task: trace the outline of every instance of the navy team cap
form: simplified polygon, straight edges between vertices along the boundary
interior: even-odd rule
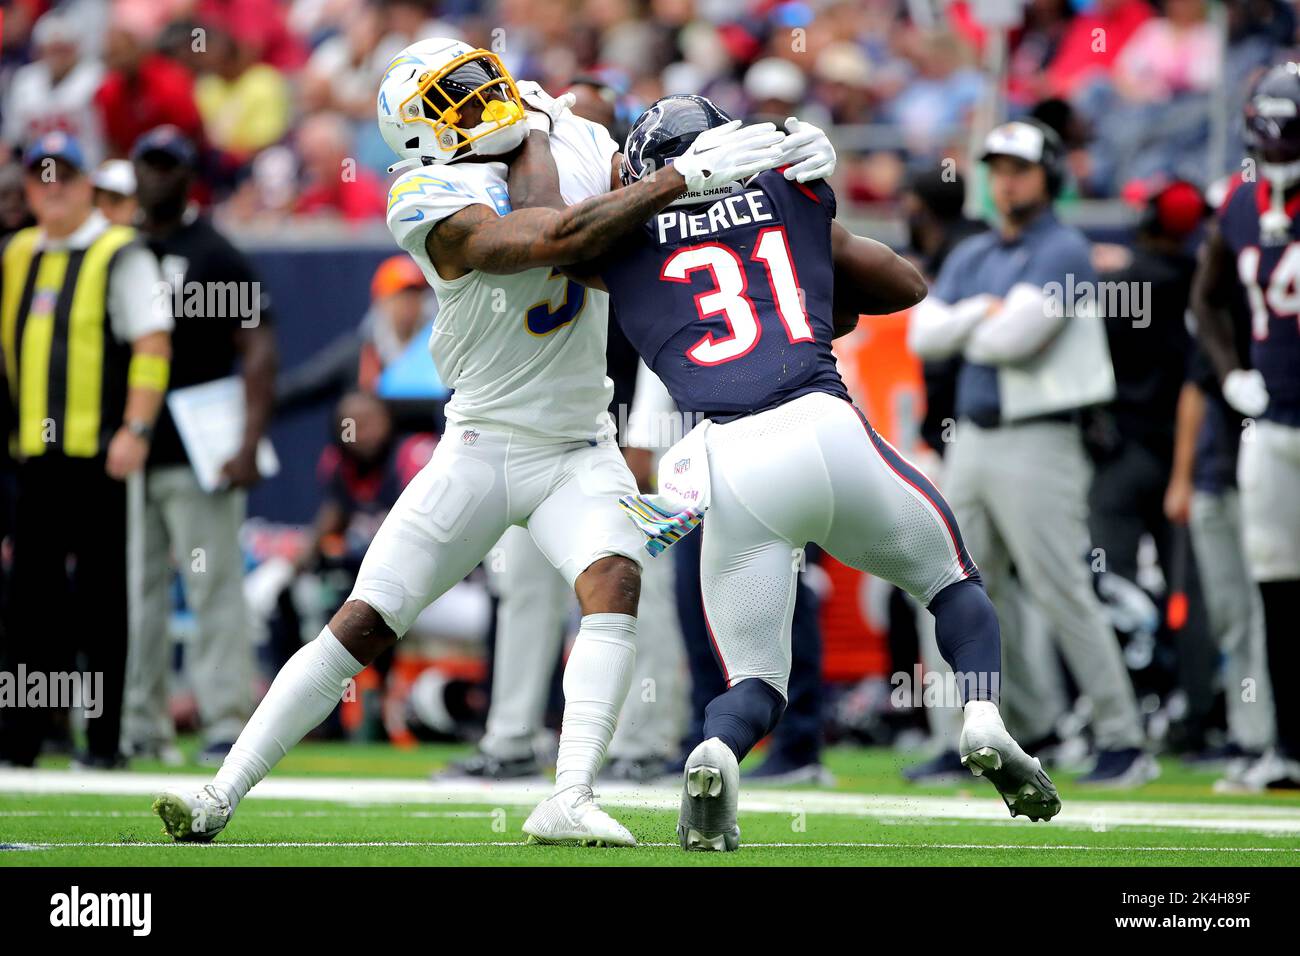
[[[29,169],[46,159],[52,159],[66,163],[80,172],[84,172],[86,164],[84,154],[77,140],[66,132],[54,131],[44,135],[30,145],[25,152],[23,158],[23,165]]]
[[[182,165],[189,167],[196,165],[197,153],[193,142],[174,125],[161,125],[150,130],[137,139],[131,150],[131,159],[140,159],[150,154],[159,153],[169,156]]]

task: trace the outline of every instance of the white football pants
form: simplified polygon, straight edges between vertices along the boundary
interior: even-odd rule
[[[1245,555],[1254,580],[1262,582],[1300,579],[1300,429],[1265,420],[1257,420],[1250,431],[1242,436],[1238,466],[1238,480]]]
[[[512,525],[525,526],[543,556],[557,570],[569,588],[586,568],[603,556],[622,555],[642,564],[645,554],[642,537],[616,504],[619,496],[635,492],[634,481],[615,443],[540,441],[514,433],[452,427],[443,438],[428,463],[407,486],[384,521],[364,558],[350,599],[363,601],[375,609],[398,637],[404,635],[421,610],[468,574]]]
[[[762,413],[709,427],[706,437],[712,494],[702,526],[701,582],[706,620],[729,687],[747,678],[761,678],[785,695],[791,663],[790,644],[797,575],[807,542],[815,542],[843,563],[898,585],[926,606],[942,588],[976,573],[947,505],[928,479],[874,432],[854,406],[827,393],[813,393]]]

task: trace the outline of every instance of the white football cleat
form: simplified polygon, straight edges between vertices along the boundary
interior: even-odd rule
[[[523,830],[529,844],[596,846],[636,846],[636,840],[630,832],[597,805],[591,786],[577,785],[556,793],[538,805],[524,823]]]
[[[198,791],[168,790],[159,795],[151,808],[161,819],[168,834],[177,842],[210,842],[226,827],[234,810],[228,799],[211,784]]]
[[[1056,789],[1037,758],[1031,757],[1020,747],[1005,728],[996,705],[985,701],[969,701],[965,707],[965,718],[959,741],[959,753],[962,764],[976,776],[983,776],[993,784],[1007,805],[1012,817],[1024,815],[1032,821],[1049,820],[1061,811],[1061,802]]]
[[[1238,793],[1259,794],[1271,789],[1300,790],[1300,762],[1285,758],[1275,750],[1270,750],[1253,762],[1215,782],[1212,789],[1217,793]]]
[[[681,847],[688,851],[734,851],[739,848],[740,832],[737,822],[739,779],[738,763],[732,750],[718,738],[710,738],[698,745],[687,759],[684,770],[682,799],[677,830]]]

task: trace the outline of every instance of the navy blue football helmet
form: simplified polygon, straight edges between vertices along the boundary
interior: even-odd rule
[[[1300,62],[1285,62],[1272,67],[1262,74],[1252,89],[1245,107],[1245,143],[1260,163],[1267,164],[1289,164],[1300,160]]]
[[[724,125],[733,119],[706,97],[689,94],[665,96],[650,106],[636,121],[629,132],[624,147],[620,173],[623,185],[629,185],[666,166],[687,149],[701,132]]]

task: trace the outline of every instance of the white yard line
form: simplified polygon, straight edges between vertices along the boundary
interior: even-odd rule
[[[309,841],[181,843],[142,842],[69,842],[0,843],[0,847],[12,850],[44,850],[74,848],[110,848],[115,849],[160,848],[183,852],[198,850],[208,852],[228,849],[265,848],[281,849],[304,848],[517,848],[531,853],[539,850],[520,841]],[[741,844],[745,849],[802,849],[825,848],[971,850],[1000,850],[1138,852],[1158,853],[1167,852],[1260,853],[1300,853],[1300,847],[1247,847],[1129,846],[1119,847],[1073,844],[892,843],[887,842],[761,842]],[[677,843],[640,843],[644,847],[677,848]]]
[[[0,820],[7,818],[77,819],[82,818],[126,819],[144,821],[156,819],[146,804],[142,809],[127,811],[120,810],[106,811],[57,809],[0,810]],[[355,804],[347,804],[347,819],[490,819],[499,815],[501,810],[483,811],[463,810],[427,811],[395,809],[380,811],[361,809]],[[1010,818],[990,819],[950,819],[928,818],[920,822],[914,818],[878,818],[873,821],[884,828],[922,825],[929,829],[948,827],[1004,829],[1024,826],[1024,821]],[[341,810],[269,810],[254,800],[240,809],[240,819],[303,819],[337,817]],[[1166,833],[1169,827],[1127,825],[1121,828],[1127,833]],[[1054,823],[1052,829],[1097,830],[1092,824]],[[1201,827],[1179,827],[1180,832],[1206,834],[1222,832]],[[516,807],[516,813],[521,816],[529,807]]]
[[[152,819],[154,815],[149,807],[134,811],[104,811],[53,809],[47,810],[0,810],[0,819],[11,817],[26,818],[103,818]],[[350,809],[347,813],[349,819],[394,819],[457,818],[468,819],[491,818],[495,815],[491,811],[451,810],[443,811],[377,811]],[[338,810],[315,810],[283,811],[269,810],[252,807],[240,812],[260,818],[274,818],[297,819],[333,817],[338,815]]]
[[[472,805],[496,808],[531,806],[551,791],[545,782],[499,783],[453,780],[298,777],[272,775],[251,791],[254,806],[257,799],[308,800],[373,805]],[[1233,804],[1111,802],[1073,799],[1066,793],[1065,808],[1052,825],[1100,831],[1130,827],[1252,833],[1300,836],[1300,804],[1294,807]],[[1001,802],[990,788],[976,797],[881,795],[811,790],[749,790],[741,796],[741,812],[757,813],[845,815],[881,819],[902,825],[935,819],[1006,822],[1029,826],[1029,821],[1010,821]],[[0,769],[0,794],[89,794],[148,797],[168,788],[200,788],[212,778],[193,774],[141,774],[114,772]],[[612,806],[670,810],[678,807],[680,792],[672,785],[640,786],[602,783],[597,790],[602,803]]]

